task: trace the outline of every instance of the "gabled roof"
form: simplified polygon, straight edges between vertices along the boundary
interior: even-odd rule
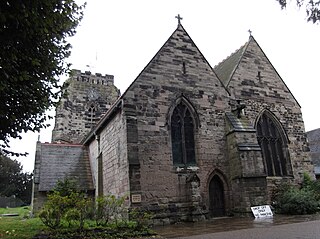
[[[221,85],[226,91],[230,96],[230,93],[226,87],[216,73],[210,64],[199,49],[190,36],[184,28],[180,22],[177,27],[167,40],[154,56],[139,74],[136,78],[130,85],[121,97],[124,97],[126,94],[139,78],[140,76],[148,67],[154,60],[162,50],[173,38],[176,35],[180,37],[184,37],[182,36],[184,35],[189,39],[185,41],[189,41],[197,50],[203,58],[207,64],[211,69],[213,73],[217,78]],[[184,34],[179,34],[178,32],[180,31]]]
[[[86,147],[81,145],[61,144],[42,143],[38,142],[40,145],[40,149],[37,153],[36,157],[40,157],[39,191],[51,191],[55,186],[59,179],[64,181],[65,177],[71,178],[75,178],[79,184],[79,189],[84,190],[94,190],[93,184],[88,153]]]
[[[258,43],[254,38],[253,36],[250,36],[248,42],[247,42],[240,48],[216,66],[215,65],[214,69],[216,73],[227,89],[229,84],[243,57],[247,51],[249,45],[252,44],[256,44],[273,69],[287,89],[288,91],[299,106],[300,107],[301,107],[299,103],[291,92],[290,90],[279,74],[266,55]]]
[[[228,57],[213,68],[218,76],[223,83],[225,87],[227,87],[233,75],[233,74],[237,67],[247,47],[248,43],[247,41],[247,43],[243,45],[243,46],[233,53]]]
[[[211,69],[213,74],[217,77],[216,78],[220,83],[223,89],[227,91],[225,92],[230,95],[229,91],[227,89],[223,83],[209,63],[198,48],[189,35],[183,27],[181,23],[179,23],[178,26],[163,45],[154,56],[143,69],[122,95],[118,99],[108,111],[91,131],[91,132],[80,142],[84,144],[88,144],[94,137],[96,133],[100,131],[103,126],[114,116],[114,113],[118,111],[122,103],[122,99],[126,98],[127,93],[134,85],[140,77],[152,63],[160,53],[163,49],[174,37],[176,35],[179,37],[185,37],[189,38],[186,41],[193,45],[197,50]]]
[[[227,132],[227,134],[231,133],[232,132],[256,132],[256,131],[249,121],[246,118],[242,117],[240,118],[236,116],[233,112],[226,112],[226,117],[230,123],[231,129],[230,127],[230,132]]]

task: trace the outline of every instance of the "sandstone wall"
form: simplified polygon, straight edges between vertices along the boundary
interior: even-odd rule
[[[115,116],[111,118],[109,122],[103,130],[99,134],[100,145],[100,149],[102,153],[102,168],[103,194],[105,195],[112,194],[118,196],[129,196],[129,176],[128,159],[126,141],[127,141],[126,134],[126,126],[121,110]],[[94,150],[97,152],[98,150],[98,144],[93,142],[90,145],[90,152]]]
[[[165,222],[188,219],[192,213],[192,190],[192,183],[188,179],[195,173],[199,178],[199,194],[197,209],[203,208],[205,212],[208,208],[208,188],[209,180],[215,170],[228,174],[228,164],[225,153],[224,112],[228,110],[227,93],[204,58],[183,29],[179,28],[152,60],[128,90],[123,98],[127,109],[130,113],[132,127],[136,127],[136,131],[128,132],[128,138],[136,136],[136,142],[132,140],[131,148],[138,147],[136,158],[137,163],[133,167],[130,181],[135,180],[136,186],[130,193],[140,194],[142,202],[138,205],[147,206],[149,210],[156,212],[158,218],[162,218]],[[200,125],[195,131],[196,165],[181,167],[173,165],[170,128],[168,124],[170,113],[176,102],[181,96],[186,99],[195,107]]]
[[[298,103],[289,90],[258,45],[255,40],[251,39],[243,56],[228,86],[228,88],[234,98],[241,99],[246,106],[244,111],[245,115],[255,127],[256,122],[263,110],[267,110],[275,115],[282,125],[289,142],[288,146],[293,174],[286,179],[300,184],[302,178],[303,172],[307,172],[313,175],[313,167],[309,155],[308,148],[302,115],[300,107]],[[282,179],[275,177],[268,177],[268,184],[270,188],[269,192],[274,185],[279,183]]]
[[[96,136],[96,139],[92,141],[91,142],[89,145],[89,155],[90,167],[92,175],[93,184],[95,188],[95,196],[98,196],[98,186],[99,188],[98,181],[98,171],[99,171],[98,167],[99,163],[100,147],[98,138]]]
[[[93,75],[89,72],[82,73],[78,70],[74,70],[72,76],[64,83],[68,85],[60,102],[56,109],[55,124],[52,134],[52,142],[61,142],[78,143],[89,133],[92,128],[102,116],[111,106],[119,96],[120,92],[114,85],[114,77],[111,75],[107,75],[103,76],[98,73]]]

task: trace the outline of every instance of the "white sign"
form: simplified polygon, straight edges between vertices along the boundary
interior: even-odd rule
[[[273,214],[269,205],[263,205],[261,206],[251,207],[251,210],[255,217],[256,218],[273,217]]]
[[[141,195],[139,194],[132,194],[131,197],[131,202],[134,203],[140,203],[141,201]]]

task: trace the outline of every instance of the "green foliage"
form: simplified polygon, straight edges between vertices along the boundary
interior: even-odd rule
[[[150,211],[140,210],[136,208],[132,208],[134,209],[130,210],[129,216],[132,221],[136,222],[136,228],[140,230],[142,230],[150,227],[151,223],[150,225],[151,220],[153,217],[152,213],[148,212]]]
[[[95,217],[97,225],[102,226],[106,226],[110,221],[114,221],[117,224],[119,220],[123,218],[124,209],[123,205],[125,201],[125,197],[116,198],[114,195],[107,195],[109,196],[99,197],[96,200],[97,207],[96,205],[96,212]]]
[[[53,229],[55,229],[61,226],[61,221],[63,216],[67,209],[69,202],[68,197],[61,196],[58,192],[52,192],[54,193],[48,195],[48,199],[45,205],[38,215],[42,222],[47,226]]]
[[[0,196],[4,196],[9,197],[14,195],[22,200],[26,204],[31,204],[32,184],[32,174],[26,173],[23,172],[23,168],[19,162],[15,160],[11,160],[10,158],[0,154]]]
[[[79,228],[81,230],[84,228],[85,220],[90,218],[91,213],[92,211],[93,203],[91,199],[86,197],[86,195],[82,193],[72,193],[69,197],[70,202],[68,208],[65,213],[64,217],[69,224],[70,225],[71,225],[73,221]]]
[[[129,213],[130,221],[127,217],[127,211],[124,205],[126,197],[125,196],[117,198],[116,196],[112,195],[97,198],[95,203],[83,193],[79,191],[75,181],[67,178],[63,181],[58,182],[53,192],[48,195],[48,199],[43,209],[39,212],[39,216],[42,222],[49,228],[54,229],[50,235],[50,238],[129,238],[153,234],[149,227],[149,222],[151,218],[151,214],[144,211],[133,210]]]
[[[29,218],[30,216],[31,211],[30,206],[22,206],[24,207],[8,208],[0,208],[0,215],[5,214],[17,214],[19,215],[18,218],[23,219]]]
[[[301,188],[288,184],[283,184],[278,187],[274,192],[273,199],[275,208],[278,213],[289,214],[311,214],[316,213],[319,209],[320,201],[320,183],[311,179],[309,175],[305,173],[303,183]]]
[[[0,114],[0,149],[5,153],[19,155],[8,150],[9,138],[21,138],[20,133],[30,131],[38,131],[42,128],[47,127],[46,121],[47,117],[45,111],[55,105],[61,94],[62,87],[59,83],[59,76],[66,73],[70,66],[64,61],[70,54],[71,45],[67,42],[67,38],[75,34],[75,30],[82,18],[84,5],[82,6],[77,5],[74,0],[44,0],[26,1],[6,0],[0,2]]]
[[[277,208],[279,213],[288,214],[295,214],[299,215],[316,213],[318,205],[318,203],[312,191],[304,189],[300,189],[293,187],[292,186],[289,190],[284,192],[278,199],[277,204]]]
[[[148,228],[138,229],[136,221],[120,220],[116,223],[111,220],[105,227],[97,226],[94,220],[87,220],[83,229],[79,230],[79,226],[78,222],[71,222],[77,224],[68,225],[65,216],[62,220],[60,228],[56,228],[55,230],[47,230],[39,218],[34,218],[21,220],[23,217],[10,217],[6,218],[0,218],[0,239],[15,239],[46,238],[54,239],[69,238],[88,238],[86,239],[95,238],[139,238],[154,235],[156,234]],[[29,207],[14,208],[8,209],[0,208],[0,214],[5,213],[19,213],[22,215],[29,212]]]
[[[85,220],[88,218],[93,206],[92,200],[83,193],[77,190],[77,186],[74,180],[73,180],[67,178],[63,181],[59,181],[53,192],[48,195],[48,199],[43,209],[39,212],[39,216],[43,223],[50,228],[55,229],[61,227],[62,221],[65,220],[69,226],[76,225],[80,230],[84,228]]]
[[[65,178],[63,181],[59,180],[56,185],[54,191],[58,193],[61,196],[69,196],[73,193],[78,192],[80,192],[78,188],[77,182],[76,179],[70,178]]]
[[[296,0],[296,3],[299,8],[305,8],[308,23],[310,21],[313,23],[318,23],[320,20],[320,10],[319,5],[320,7],[320,1],[318,0],[317,1],[311,0]],[[287,0],[277,0],[281,6],[282,8],[286,8],[287,4]]]
[[[313,192],[314,195],[317,201],[320,203],[320,181],[314,180],[313,181],[309,174],[305,173],[304,172],[303,184],[302,186],[303,188]]]

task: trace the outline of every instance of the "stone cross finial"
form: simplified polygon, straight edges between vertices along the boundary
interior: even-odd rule
[[[244,109],[246,108],[246,105],[240,102],[242,101],[238,99],[232,99],[229,103],[229,104],[232,108],[232,112],[236,114],[237,118],[241,118],[242,114],[244,113],[243,110]]]
[[[181,18],[179,13],[177,16],[174,17],[178,19],[178,25],[182,24],[181,23],[182,18],[183,20],[182,16]]]
[[[248,31],[251,38],[252,34],[252,31],[250,29]]]
[[[242,110],[246,108],[246,105],[245,104],[241,104],[241,100],[237,100],[236,99],[237,103],[235,111],[237,112],[237,117],[240,118],[241,118]]]

